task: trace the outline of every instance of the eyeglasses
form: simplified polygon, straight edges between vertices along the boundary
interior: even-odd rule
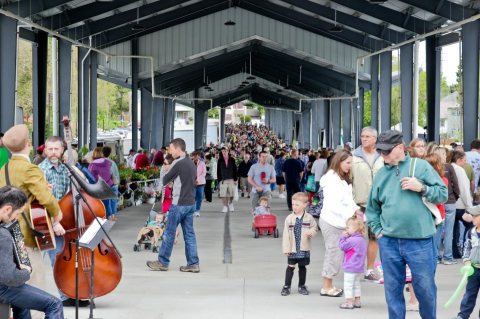
[[[425,145],[418,145],[414,146],[414,148],[424,148],[427,146]]]

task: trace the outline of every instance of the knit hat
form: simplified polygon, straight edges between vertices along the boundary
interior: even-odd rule
[[[29,139],[29,132],[27,126],[24,124],[20,124],[14,126],[7,131],[2,139],[4,145],[8,148],[10,152],[14,153],[22,151],[26,146]]]

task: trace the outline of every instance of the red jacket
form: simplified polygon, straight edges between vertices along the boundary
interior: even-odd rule
[[[150,162],[146,154],[141,153],[143,154],[138,154],[136,158],[135,159],[135,168],[136,170],[145,168],[149,166],[150,164]]]

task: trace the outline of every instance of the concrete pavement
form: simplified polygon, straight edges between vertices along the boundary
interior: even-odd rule
[[[220,213],[221,207],[220,201],[214,193],[214,203],[204,203],[200,217],[195,219],[195,228],[197,236],[201,273],[182,273],[177,269],[186,262],[182,234],[174,247],[169,272],[153,272],[144,265],[147,260],[155,260],[157,255],[149,251],[134,252],[133,247],[138,231],[143,226],[151,205],[144,205],[125,209],[119,212],[119,220],[110,234],[123,255],[123,277],[118,287],[112,293],[96,300],[95,318],[115,319],[132,318],[159,319],[179,318],[183,319],[250,318],[283,318],[287,319],[319,317],[324,318],[353,318],[383,319],[388,317],[384,296],[383,285],[362,282],[362,309],[342,310],[337,308],[344,298],[320,297],[322,263],[323,259],[323,240],[321,234],[314,238],[310,264],[307,268],[307,285],[311,293],[307,296],[299,295],[295,290],[299,278],[296,271],[292,285],[292,294],[286,298],[280,295],[287,261],[281,251],[281,238],[265,237],[254,239],[251,230],[250,200],[242,197],[235,205],[235,212],[230,215],[230,228],[232,244],[232,264],[223,264],[224,214]],[[447,310],[442,307],[454,290],[460,279],[459,271],[460,265],[447,266],[439,265],[437,271],[438,299],[438,318],[454,318],[458,310],[460,300]],[[271,203],[272,211],[277,214],[281,233],[284,219],[287,214],[285,199],[274,198]],[[74,318],[74,308],[65,308],[65,314],[68,319]],[[336,287],[343,287],[343,274],[334,280]],[[57,293],[49,271],[50,292]],[[88,309],[81,309],[79,318],[88,318]],[[418,312],[408,312],[406,318],[420,318]],[[479,312],[476,307],[473,318]]]

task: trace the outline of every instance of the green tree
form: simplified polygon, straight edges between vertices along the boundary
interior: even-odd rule
[[[219,119],[219,109],[217,108],[212,108],[208,110],[208,118],[217,119]]]

